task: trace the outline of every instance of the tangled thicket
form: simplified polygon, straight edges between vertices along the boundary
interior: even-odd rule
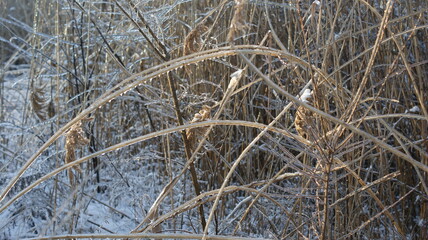
[[[0,1],[0,172],[0,238],[56,237],[67,234],[68,239],[90,234],[92,238],[206,238],[218,236],[253,238],[306,239],[428,239],[428,2],[424,0],[324,1],[214,0],[106,0],[98,1],[76,0],[39,0],[20,6],[10,0]]]

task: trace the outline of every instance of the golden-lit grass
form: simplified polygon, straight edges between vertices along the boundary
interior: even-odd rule
[[[139,170],[156,175],[162,181],[149,207],[139,209],[145,214],[128,227],[130,234],[116,237],[183,238],[179,231],[189,231],[188,238],[203,239],[221,236],[299,239],[400,238],[424,239],[428,237],[428,210],[428,114],[427,110],[428,94],[427,1],[244,1],[147,1],[125,0],[103,1],[36,1],[34,20],[24,51],[33,57],[8,54],[8,66],[21,57],[29,63],[29,98],[32,114],[23,114],[25,127],[31,123],[44,141],[22,158],[26,159],[15,170],[10,164],[1,169],[14,173],[1,190],[0,213],[10,209],[26,195],[31,195],[45,183],[57,192],[73,191],[73,199],[56,194],[50,195],[51,219],[40,236],[78,237],[79,206],[85,203],[85,189],[94,185],[100,194],[113,195],[121,189],[102,189],[103,181],[120,182],[132,178],[139,171],[126,168],[136,158],[144,158],[143,153],[152,152],[162,157],[153,160],[158,168],[145,167]],[[18,191],[13,190],[25,173],[35,171],[34,165],[43,160],[47,162],[43,175]],[[75,185],[71,169],[83,166]],[[308,88],[313,92],[309,100],[303,102],[300,97]],[[143,191],[148,183],[141,182],[131,187]],[[67,168],[71,186],[63,184]],[[109,175],[115,172],[127,172],[116,179]],[[3,146],[12,144],[2,136]],[[5,114],[0,120],[7,121],[11,115]],[[10,148],[19,152],[20,144]],[[5,68],[3,72],[11,74],[12,70]],[[59,140],[66,135],[65,145]],[[54,227],[56,221],[63,229]]]

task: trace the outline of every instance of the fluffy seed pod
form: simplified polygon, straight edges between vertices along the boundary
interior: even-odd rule
[[[314,133],[315,127],[314,129],[315,123],[315,117],[313,113],[304,107],[300,105],[297,109],[294,124],[295,122],[295,127],[299,135],[304,138],[311,141],[313,140]],[[312,91],[308,89],[306,89],[300,98],[302,101],[312,106],[313,97],[312,96]]]
[[[186,134],[187,138],[191,144],[192,150],[199,139],[203,137],[208,128],[209,127],[200,127],[198,128],[188,129],[186,130]],[[193,123],[200,122],[210,119],[210,115],[211,107],[207,106],[204,105],[200,111],[194,115],[193,120],[189,123]]]

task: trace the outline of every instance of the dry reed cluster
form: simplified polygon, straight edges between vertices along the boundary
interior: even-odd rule
[[[236,1],[126,0],[100,1],[37,0],[25,19],[1,14],[0,119],[0,172],[0,219],[7,219],[0,228],[0,238],[128,238],[251,239],[428,239],[428,21],[428,2],[420,0],[326,1]],[[33,179],[21,186],[22,179]],[[0,2],[12,6],[10,1]]]

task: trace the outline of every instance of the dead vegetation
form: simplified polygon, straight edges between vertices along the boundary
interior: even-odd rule
[[[0,238],[54,238],[66,234],[68,238],[77,238],[79,234],[92,234],[90,238],[182,238],[207,239],[211,237],[285,239],[428,239],[428,233],[428,24],[428,2],[419,0],[331,1],[265,1],[225,0],[221,1],[129,0],[98,1],[38,0],[19,17],[1,10],[0,131],[0,218]],[[13,6],[10,1],[0,1],[0,5]],[[21,186],[22,179],[32,179]]]

